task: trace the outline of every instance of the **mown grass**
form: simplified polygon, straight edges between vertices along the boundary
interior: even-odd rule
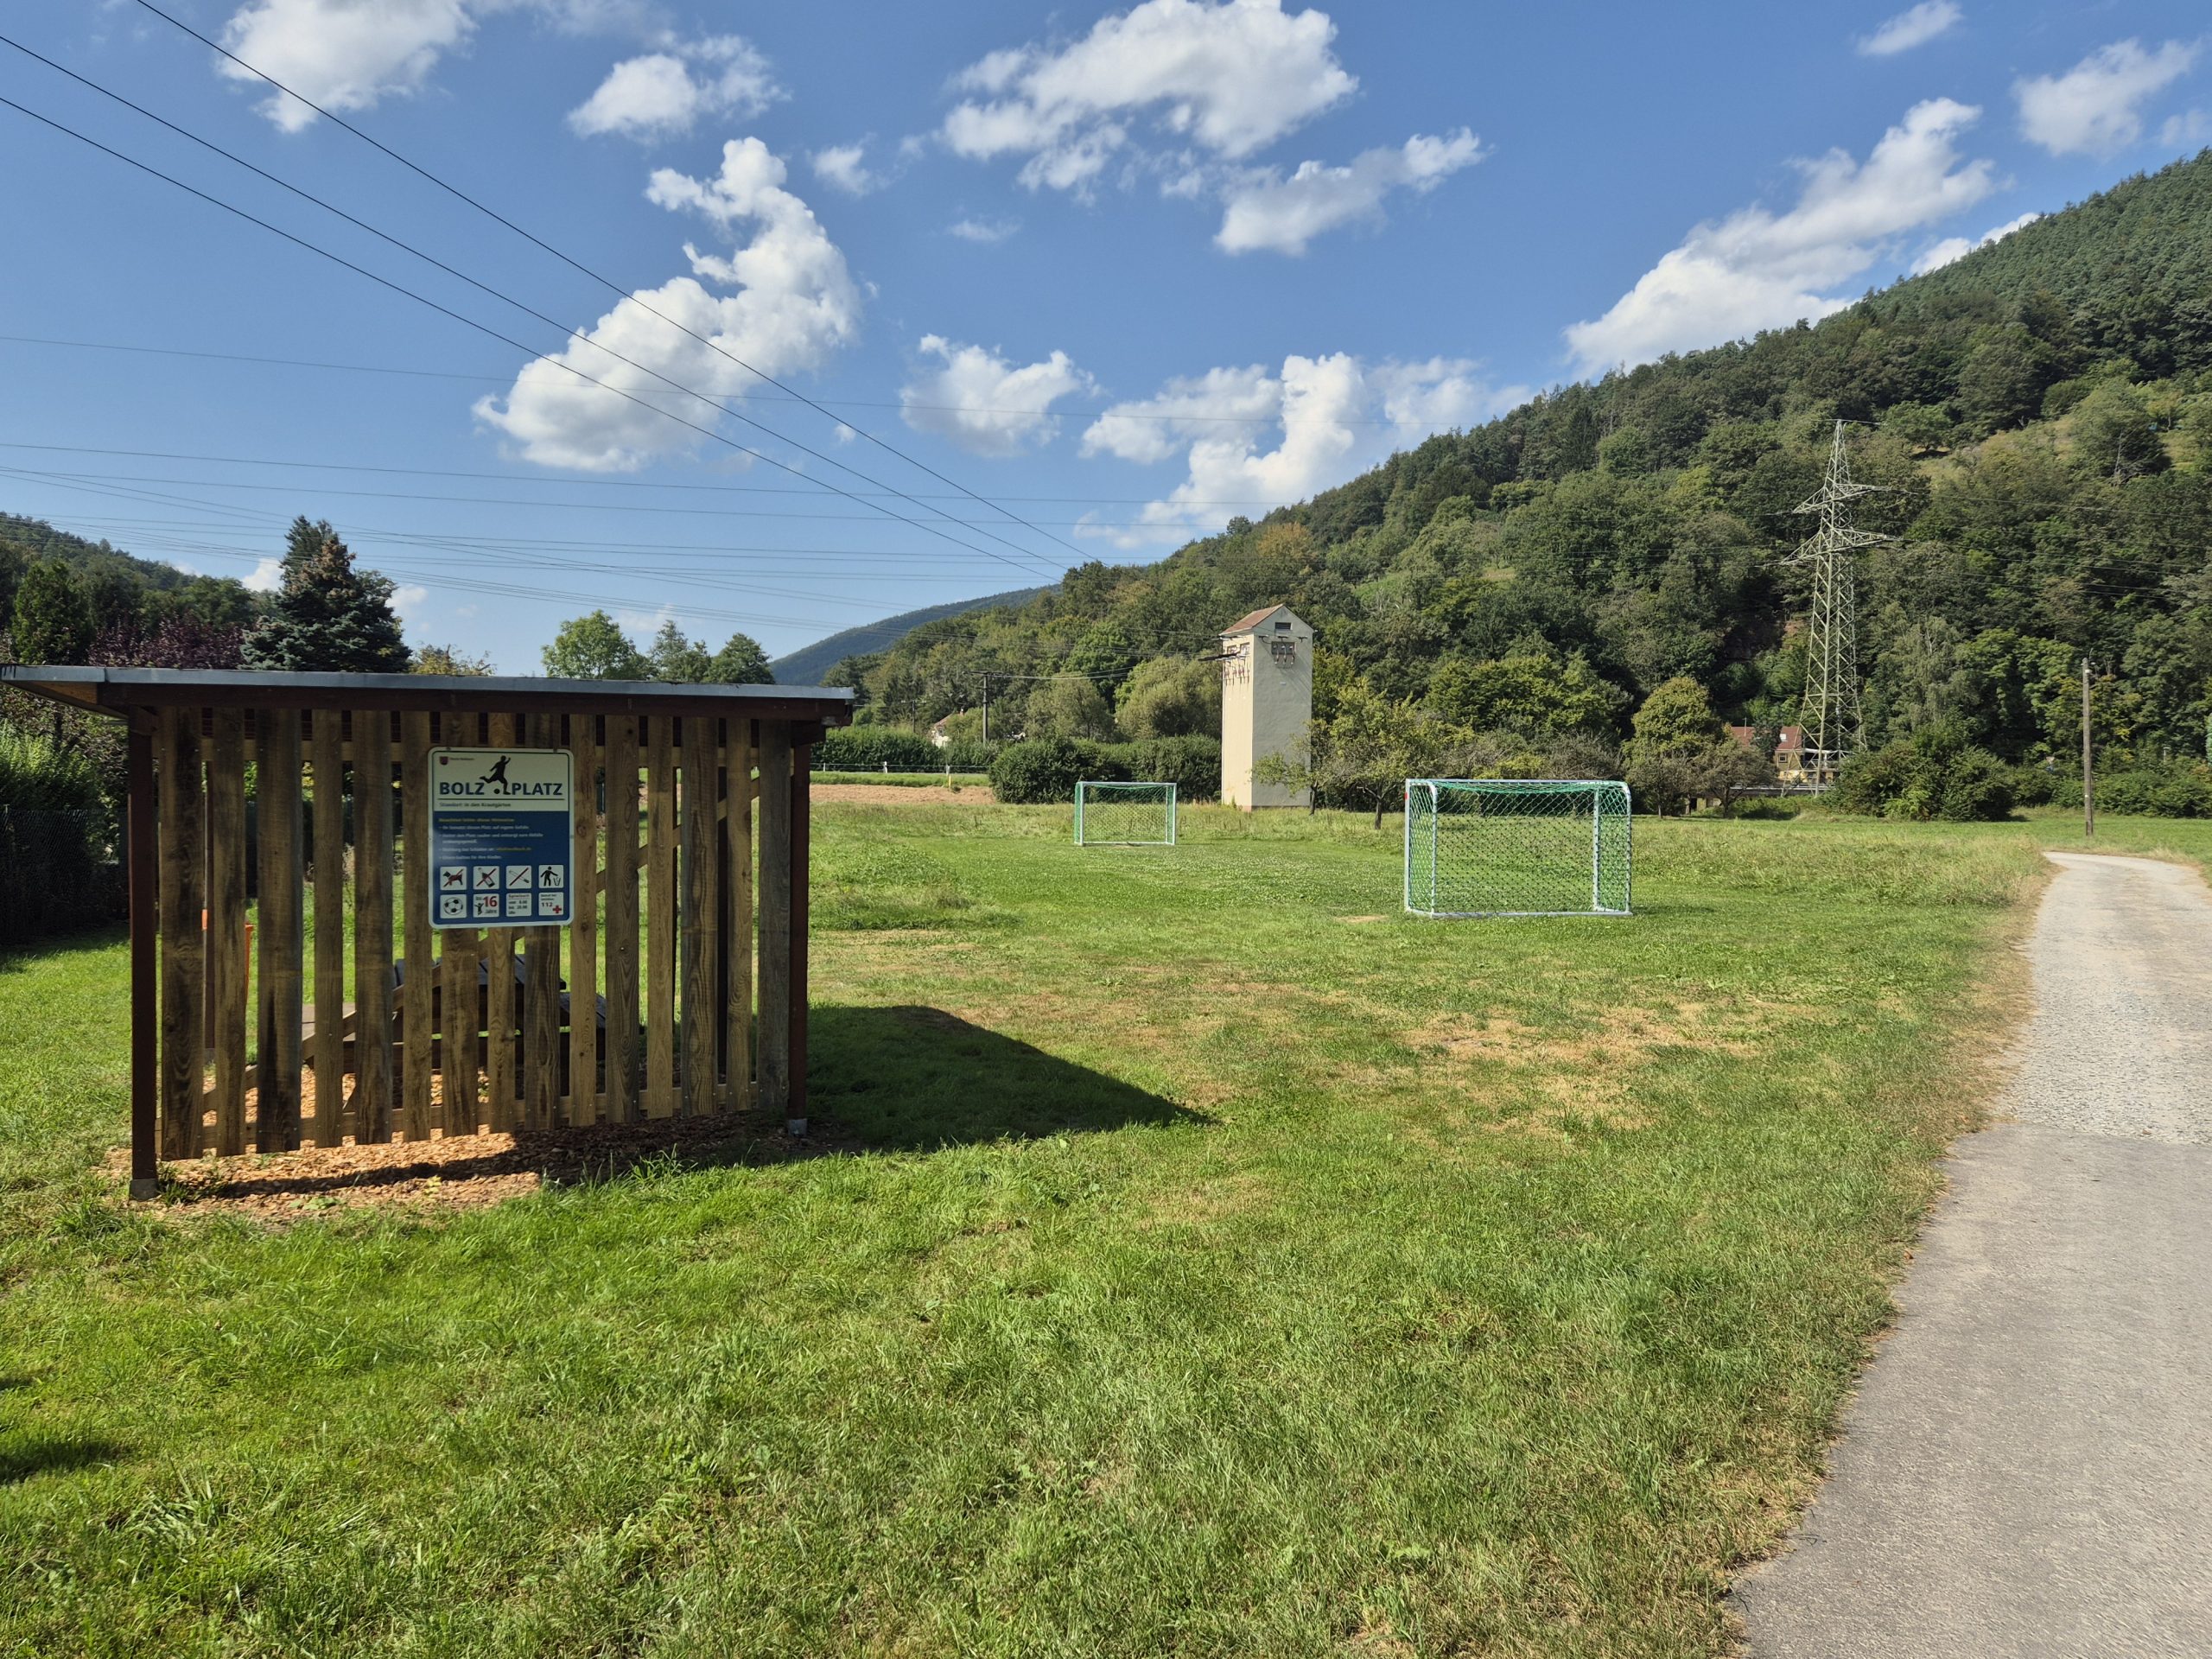
[[[124,955],[103,939],[0,967],[0,1649],[111,1654],[1701,1654],[1724,1649],[1726,1572],[1775,1541],[1802,1494],[1936,1178],[1936,1153],[1975,1110],[2004,951],[2041,879],[2040,824],[1955,830],[1837,823],[1637,824],[1636,918],[1446,925],[1400,918],[1395,823],[1191,810],[1179,849],[1077,849],[1064,811],[974,805],[818,809],[814,1109],[852,1152],[745,1167],[683,1163],[453,1217],[345,1213],[285,1229],[124,1205],[91,1165],[124,1126]]]

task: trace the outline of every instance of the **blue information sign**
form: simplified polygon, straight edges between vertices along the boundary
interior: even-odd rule
[[[429,855],[435,879],[432,925],[439,928],[563,926],[569,920],[574,887],[570,865],[574,829],[572,757],[567,750],[441,748],[429,753],[432,799]]]

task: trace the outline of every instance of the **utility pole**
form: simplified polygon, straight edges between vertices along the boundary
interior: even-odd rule
[[[2090,662],[2085,655],[2082,661],[2082,708],[2081,728],[2084,830],[2085,839],[2094,839],[2095,831],[2094,793]]]
[[[1800,706],[1806,780],[1822,789],[1834,782],[1841,763],[1864,744],[1864,733],[1856,645],[1855,599],[1856,556],[1859,550],[1894,540],[1886,535],[1859,530],[1852,523],[1847,504],[1882,487],[1854,482],[1848,474],[1845,422],[1836,422],[1827,471],[1821,489],[1794,511],[1819,516],[1819,528],[1801,547],[1791,562],[1810,565],[1813,574],[1812,605],[1807,627],[1807,687]]]

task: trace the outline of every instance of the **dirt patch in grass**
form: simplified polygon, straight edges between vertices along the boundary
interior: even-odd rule
[[[966,805],[995,804],[995,798],[988,785],[971,785],[959,787],[817,783],[810,787],[810,799],[817,804],[862,804],[886,806]]]
[[[736,1116],[447,1137],[428,1141],[357,1144],[164,1163],[162,1196],[154,1205],[180,1213],[231,1212],[285,1224],[338,1210],[393,1207],[438,1211],[480,1208],[535,1192],[548,1185],[579,1185],[613,1179],[641,1167],[664,1163],[683,1166],[779,1162],[849,1150],[838,1135],[819,1133],[795,1141],[764,1118]],[[105,1170],[119,1181],[128,1173],[127,1148],[110,1152]]]

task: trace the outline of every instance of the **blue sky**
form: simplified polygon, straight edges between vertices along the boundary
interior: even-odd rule
[[[364,559],[397,579],[411,639],[456,644],[524,672],[562,618],[602,605],[643,637],[666,616],[715,644],[741,626],[776,652],[901,608],[1040,582],[1081,558],[1135,559],[1344,479],[1429,432],[1481,421],[1535,388],[1819,313],[2005,226],[2212,143],[2212,59],[2198,5],[1978,3],[1514,6],[1382,0],[1328,10],[1268,0],[1146,0],[1135,7],[737,5],[634,0],[159,0],[167,10],[561,250],[614,289],[518,237],[127,0],[89,0],[10,16],[10,37],[553,319],[537,319],[324,213],[16,51],[0,48],[0,93],[510,337],[499,341],[2,108],[0,505],[194,569],[263,580],[293,513],[330,518]]]

